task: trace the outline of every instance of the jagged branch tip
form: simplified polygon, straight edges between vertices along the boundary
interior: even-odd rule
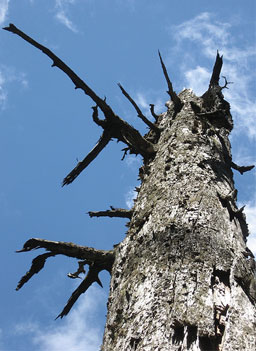
[[[88,272],[82,282],[73,293],[62,311],[57,317],[58,318],[67,315],[70,310],[81,294],[85,292],[95,281],[97,283],[102,287],[98,274],[103,270],[107,270],[110,274],[114,260],[114,251],[112,250],[107,251],[103,250],[98,250],[88,247],[76,245],[72,243],[51,241],[42,239],[33,238],[25,242],[22,249],[15,252],[26,252],[37,249],[43,248],[50,252],[48,252],[38,256],[32,260],[32,264],[29,270],[20,280],[17,286],[16,290],[18,290],[35,274],[39,273],[45,265],[46,260],[50,257],[55,256],[59,254],[83,260],[79,262],[79,266],[78,271],[72,274],[70,273],[67,275],[72,278],[77,278],[80,273],[85,273],[84,266],[86,263],[89,267]]]

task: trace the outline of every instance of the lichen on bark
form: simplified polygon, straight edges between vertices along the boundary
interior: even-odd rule
[[[175,113],[172,101],[167,103],[168,110],[158,119],[158,126],[162,131],[157,146],[157,153],[153,160],[144,165],[143,181],[135,203],[127,237],[118,246],[115,251],[116,256],[113,268],[108,307],[108,315],[102,350],[137,350],[141,351],[162,350],[254,350],[256,345],[255,290],[254,270],[250,262],[254,260],[246,246],[247,226],[242,226],[237,217],[229,211],[232,206],[234,212],[238,210],[232,194],[236,195],[231,167],[231,149],[228,137],[232,124],[229,106],[222,97],[214,100],[211,109],[219,113],[210,117],[203,113],[204,99],[195,96],[191,90],[185,90],[178,94],[183,106],[179,113]],[[225,207],[224,198],[231,205]],[[200,112],[196,114],[195,105]],[[218,114],[222,114],[222,122]]]

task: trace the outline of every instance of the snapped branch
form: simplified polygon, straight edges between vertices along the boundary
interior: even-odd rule
[[[40,255],[33,259],[32,264],[29,271],[21,278],[17,285],[16,290],[17,291],[27,282],[31,279],[33,275],[39,273],[43,268],[46,261],[48,257],[55,256],[55,253],[50,253],[47,253]]]
[[[109,142],[111,139],[111,135],[105,131],[104,131],[98,142],[95,146],[90,152],[82,161],[78,162],[77,166],[65,177],[63,181],[62,186],[72,183],[77,176],[91,163],[106,146]]]
[[[219,86],[220,73],[222,68],[223,62],[223,56],[220,56],[218,50],[217,53],[215,63],[214,65],[212,74],[209,86],[209,89],[215,86]]]
[[[240,172],[240,174],[242,174],[248,171],[249,171],[255,167],[254,165],[246,166],[239,166],[233,162],[231,162],[231,167],[236,170]]]
[[[163,61],[159,50],[158,52],[159,56],[163,72],[168,86],[168,90],[167,92],[169,95],[174,104],[176,112],[178,112],[180,111],[182,107],[182,103],[180,99],[177,95],[173,89],[172,84],[169,78],[166,67]]]
[[[111,207],[111,210],[101,211],[94,212],[92,211],[88,212],[88,213],[91,218],[94,217],[112,217],[110,218],[116,217],[123,218],[127,218],[131,219],[133,212],[132,210],[123,209],[119,208],[115,208]]]

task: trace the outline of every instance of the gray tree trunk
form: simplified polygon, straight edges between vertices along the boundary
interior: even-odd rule
[[[150,351],[191,350],[254,351],[256,347],[256,325],[254,265],[253,257],[246,247],[247,226],[242,210],[238,210],[235,203],[236,197],[231,166],[230,144],[227,136],[233,126],[228,103],[218,96],[211,105],[212,113],[195,113],[203,107],[206,100],[195,96],[191,90],[183,90],[179,96],[184,105],[179,113],[175,114],[173,102],[167,102],[168,111],[159,117],[159,125],[162,131],[157,146],[156,158],[141,168],[142,184],[135,202],[134,211],[127,236],[116,248],[116,256],[112,271],[112,275],[108,305],[108,312],[102,351]]]

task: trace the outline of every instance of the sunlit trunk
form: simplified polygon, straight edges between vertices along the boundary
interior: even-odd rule
[[[214,113],[200,113],[206,99],[196,97],[191,90],[184,90],[179,96],[183,104],[181,111],[175,114],[173,102],[167,103],[168,111],[159,117],[158,125],[162,130],[154,160],[144,165],[140,171],[142,182],[135,204],[127,237],[119,244],[112,272],[107,321],[102,348],[103,351],[204,350],[239,350],[254,351],[256,347],[255,289],[253,259],[245,243],[248,232],[243,213],[236,208],[236,194],[231,166],[230,144],[228,138],[232,125],[228,102],[219,97],[212,101],[211,109]]]

